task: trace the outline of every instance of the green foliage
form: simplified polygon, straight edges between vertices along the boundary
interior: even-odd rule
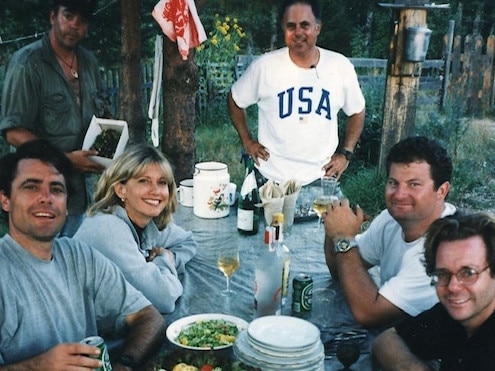
[[[251,48],[255,48],[256,52],[263,52],[269,49],[271,36],[278,27],[274,22],[272,14],[273,9],[276,14],[276,6],[271,5],[265,1],[248,1],[232,0],[228,1],[222,0],[207,0],[205,6],[197,10],[207,34],[214,29],[215,21],[215,16],[226,17],[227,15],[241,19],[246,31],[251,36],[241,48],[247,47]]]
[[[383,76],[369,77],[370,81],[362,86],[363,94],[365,96],[366,104],[365,123],[361,137],[356,150],[356,155],[353,163],[357,163],[363,166],[378,165],[380,153],[380,148],[382,131],[383,111],[383,100],[385,88],[385,80]],[[343,119],[339,121],[341,124],[346,121]],[[342,138],[344,127],[341,127]]]
[[[225,162],[228,166],[231,181],[235,183],[240,187],[244,176],[244,166],[241,161],[241,154],[243,149],[234,126],[232,125],[228,114],[226,102],[222,104],[214,104],[211,111],[216,113],[209,116],[208,120],[197,126],[196,133],[196,162],[215,161]],[[247,111],[248,115],[248,123],[255,137],[257,132],[257,112],[256,107],[249,107]]]
[[[487,127],[483,123],[484,121],[465,117],[466,108],[461,99],[446,101],[444,112],[432,111],[426,113],[417,129],[418,134],[435,138],[447,148],[453,162],[453,175],[451,191],[449,197],[456,205],[470,209],[492,209],[495,198],[495,182],[492,177],[495,172],[495,142],[492,138],[495,127]]]
[[[236,62],[236,55],[243,49],[250,38],[239,24],[237,18],[228,16],[223,17],[216,13],[212,21],[214,26],[213,30],[209,32],[208,39],[196,49],[195,60],[200,68],[200,108],[203,113],[202,122],[206,122],[210,120],[210,115],[217,115],[216,110],[216,106],[226,104],[226,95],[230,88],[234,82],[234,70]]]
[[[352,168],[342,174],[341,185],[343,192],[353,205],[359,205],[368,216],[375,217],[386,207],[384,197],[384,191],[386,180],[385,173],[378,171],[377,167],[362,167],[360,168]]]
[[[208,39],[196,49],[195,60],[201,66],[209,62],[212,63],[225,63],[230,64],[233,66],[235,62],[235,57],[241,49],[243,41],[247,38],[247,34],[239,24],[237,18],[233,18],[228,16],[222,17],[218,14],[216,14],[214,20],[214,30],[209,32]]]

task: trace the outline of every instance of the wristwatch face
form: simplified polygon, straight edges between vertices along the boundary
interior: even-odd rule
[[[339,252],[346,252],[350,250],[351,248],[356,247],[357,247],[357,243],[355,239],[347,240],[349,239],[342,239],[344,240],[339,240],[335,246],[334,250],[338,253]]]
[[[349,162],[350,161],[351,161],[354,155],[353,152],[352,152],[344,149],[340,149],[342,150],[339,150],[339,153],[343,154]]]

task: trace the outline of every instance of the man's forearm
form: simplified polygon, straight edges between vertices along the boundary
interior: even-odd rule
[[[348,117],[346,126],[345,131],[345,137],[342,142],[341,147],[345,148],[352,151],[354,150],[360,137],[364,127],[365,114],[365,110],[361,111],[361,112]]]
[[[361,257],[357,248],[353,248],[349,252],[336,254],[335,259],[341,286],[347,301],[355,317],[358,313],[368,311],[375,302],[378,295],[378,289],[376,285],[373,281],[367,270],[363,265]]]
[[[356,322],[365,326],[378,326],[390,323],[394,321],[405,317],[406,313],[392,303],[380,294],[378,288],[372,278],[368,271],[369,266],[363,261],[357,248],[354,248],[345,253],[338,253],[335,258],[338,270],[339,281],[344,294]]]
[[[327,266],[331,275],[334,280],[339,281],[336,259],[335,260],[334,245],[332,239],[325,235],[324,248],[325,258]]]
[[[141,362],[158,350],[165,338],[165,322],[163,318],[156,308],[150,305],[138,312],[129,316],[126,322],[128,326],[128,331],[121,355],[132,356],[137,361]]]
[[[393,328],[391,328],[382,333],[375,341],[373,345],[373,355],[384,371],[400,371],[404,370],[415,371],[426,371],[431,370],[428,366],[412,353],[402,339]]]
[[[243,146],[246,147],[248,143],[252,138],[248,128],[247,121],[247,115],[245,110],[238,107],[232,97],[231,93],[229,93],[227,98],[229,114],[234,127],[236,130]]]

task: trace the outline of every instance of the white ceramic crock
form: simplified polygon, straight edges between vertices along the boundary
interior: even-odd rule
[[[203,218],[221,218],[229,215],[230,208],[229,195],[229,189],[230,177],[227,164],[219,162],[204,162],[195,164],[195,172],[193,178],[193,201],[194,205],[193,209],[196,216]]]

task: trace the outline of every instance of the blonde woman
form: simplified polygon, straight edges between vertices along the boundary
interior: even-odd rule
[[[197,245],[191,232],[186,231],[173,223],[172,216],[177,207],[176,186],[172,169],[170,164],[163,154],[154,148],[143,144],[130,147],[109,166],[102,175],[97,184],[94,203],[88,210],[87,217],[73,238],[84,241],[98,250],[119,266],[128,281],[145,295],[162,314],[170,313],[174,310],[176,300],[182,295],[183,289],[179,276],[185,270],[185,265],[195,254]]]

